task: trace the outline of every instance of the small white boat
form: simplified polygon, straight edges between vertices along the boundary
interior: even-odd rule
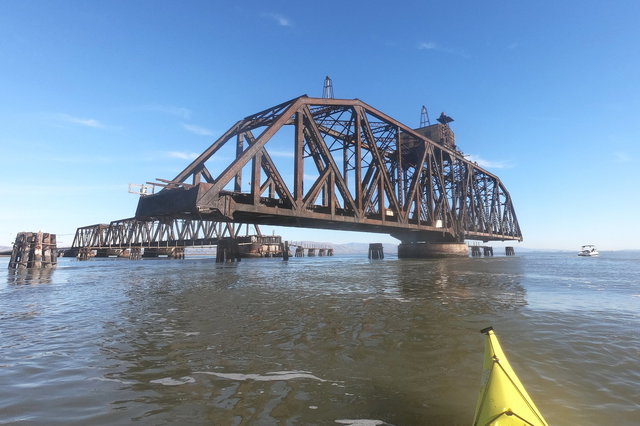
[[[599,254],[594,245],[583,245],[580,252],[578,252],[578,256],[598,256]]]

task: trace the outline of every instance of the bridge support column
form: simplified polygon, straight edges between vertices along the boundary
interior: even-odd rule
[[[94,256],[92,251],[90,247],[82,247],[78,250],[77,259],[81,261],[88,260]]]
[[[238,242],[234,239],[225,239],[219,241],[217,245],[217,249],[216,260],[217,263],[232,262],[236,261],[240,262],[241,260]]]
[[[8,265],[9,269],[51,268],[56,266],[57,262],[57,254],[56,235],[52,234],[39,232],[35,233],[29,232],[19,232],[16,237],[11,257]]]
[[[141,260],[142,258],[142,249],[139,247],[134,247],[129,250],[129,259],[134,260]]]
[[[464,243],[451,242],[443,243],[411,242],[409,243],[401,243],[398,247],[398,258],[432,258],[455,257],[468,257],[468,246]]]
[[[369,246],[368,258],[371,259],[384,259],[384,253],[383,244],[379,243],[370,243]]]

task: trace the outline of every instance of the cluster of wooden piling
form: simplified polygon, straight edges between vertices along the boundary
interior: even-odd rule
[[[88,260],[94,256],[93,252],[90,247],[81,247],[78,251],[76,256],[78,260],[85,261],[83,260]]]
[[[9,264],[10,269],[52,268],[56,266],[57,262],[57,252],[56,235],[47,233],[39,232],[35,233],[31,232],[19,232],[16,237]]]
[[[368,258],[371,259],[384,259],[384,253],[383,244],[379,243],[371,243],[370,245],[369,243]]]
[[[480,256],[489,257],[494,256],[493,247],[489,246],[483,246],[475,245],[470,247],[471,249],[471,256],[474,257],[482,257]],[[515,251],[513,247],[505,247],[505,256],[515,256]]]
[[[494,255],[493,251],[493,247],[489,246],[480,246],[474,245],[476,246],[471,246],[471,253],[472,257],[480,257],[484,255],[486,257],[491,257]]]
[[[292,247],[296,247],[294,254],[295,257],[305,257],[305,249],[308,257],[312,257],[319,256],[319,257],[326,256],[334,256],[334,249],[325,245],[320,246],[316,246],[312,245],[314,243],[307,243],[293,242],[289,245]]]
[[[134,247],[130,249],[129,250],[128,256],[130,260],[141,260],[142,258],[142,249],[138,247]]]
[[[238,241],[231,238],[227,238],[219,241],[217,245],[216,258],[216,262],[219,263],[241,261],[241,259]]]

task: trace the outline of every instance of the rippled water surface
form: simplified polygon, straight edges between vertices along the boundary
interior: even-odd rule
[[[598,258],[580,258],[571,253],[527,253],[508,258],[367,261],[366,256],[245,260],[238,264],[216,265],[211,258],[136,261],[109,259],[80,262],[64,258],[52,273],[9,274],[5,257],[0,262],[0,422],[24,424],[139,424],[294,425],[318,424],[391,425],[471,424],[479,387],[484,344],[480,329],[493,324],[511,363],[551,425],[637,424],[640,407],[640,252],[620,253],[604,253]]]

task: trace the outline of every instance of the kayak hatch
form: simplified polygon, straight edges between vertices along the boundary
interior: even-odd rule
[[[520,425],[549,426],[535,405],[510,365],[491,326],[481,331],[486,334],[485,353],[480,393],[476,407],[473,425],[478,426]]]

